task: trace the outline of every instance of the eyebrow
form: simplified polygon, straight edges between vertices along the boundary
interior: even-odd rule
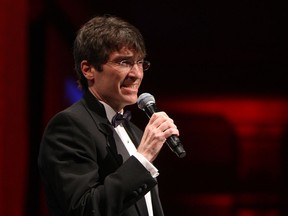
[[[120,55],[118,56],[113,59],[110,60],[116,61],[119,60],[117,61],[122,60],[134,60],[134,55],[132,56],[122,55]],[[137,59],[137,61],[143,60],[143,58],[139,58],[141,59]]]

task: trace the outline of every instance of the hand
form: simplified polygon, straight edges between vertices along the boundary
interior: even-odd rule
[[[152,115],[144,131],[143,137],[137,150],[140,153],[148,160],[151,162],[155,160],[167,138],[173,135],[179,136],[179,132],[174,122],[165,112],[161,111],[162,112],[157,112]]]

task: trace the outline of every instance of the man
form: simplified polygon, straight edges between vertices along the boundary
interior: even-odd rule
[[[138,216],[164,216],[158,193],[157,182],[158,169],[152,164],[159,153],[166,139],[172,135],[179,136],[179,132],[173,121],[163,112],[158,112],[153,114],[143,132],[131,122],[127,120],[116,126],[115,114],[123,114],[125,106],[135,104],[137,100],[138,90],[143,78],[144,72],[151,64],[145,60],[146,52],[142,36],[137,28],[117,17],[111,16],[98,16],[91,19],[80,28],[74,43],[74,50],[75,68],[79,79],[79,83],[84,93],[82,99],[53,117],[48,124],[44,133],[40,148],[38,163],[43,180],[48,202],[48,206],[52,216],[82,216],[86,215],[109,216]]]

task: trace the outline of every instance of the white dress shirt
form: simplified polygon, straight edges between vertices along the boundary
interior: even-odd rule
[[[130,155],[134,155],[143,165],[147,170],[151,173],[152,177],[157,177],[159,174],[157,168],[145,158],[142,154],[138,153],[136,148],[134,144],[132,142],[130,138],[122,124],[119,124],[115,129],[115,130],[121,139],[125,146],[129,154]],[[111,122],[113,117],[116,113],[109,105],[101,101],[100,101],[104,106],[108,120]],[[153,210],[152,206],[151,195],[149,191],[145,196],[146,203],[148,211],[149,216],[153,216]]]

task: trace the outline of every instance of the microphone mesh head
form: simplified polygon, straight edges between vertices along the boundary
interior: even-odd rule
[[[154,96],[148,93],[143,93],[138,97],[137,102],[139,109],[143,110],[146,106],[152,103],[155,103],[155,99]]]

